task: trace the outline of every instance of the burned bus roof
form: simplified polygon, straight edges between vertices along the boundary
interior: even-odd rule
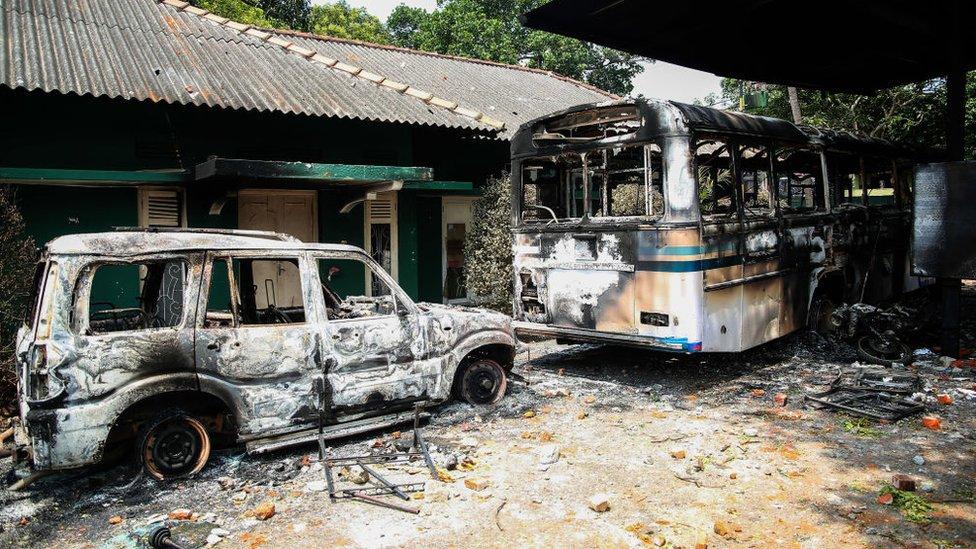
[[[311,250],[364,253],[359,247],[336,244],[306,243],[288,235],[263,231],[219,231],[186,229],[177,231],[135,230],[123,230],[112,232],[72,234],[55,238],[46,245],[46,252],[55,255],[101,255],[122,257],[158,253],[209,250],[287,250],[292,251]]]
[[[633,141],[650,139],[656,136],[676,132],[706,132],[753,137],[763,137],[788,142],[822,145],[828,149],[835,148],[868,153],[884,153],[902,156],[913,155],[914,149],[896,145],[882,139],[858,135],[849,132],[796,125],[786,120],[671,101],[651,99],[626,100],[579,105],[538,118],[523,124],[513,137],[511,150],[514,157],[539,153],[543,149],[551,153],[547,146],[566,147],[570,143],[538,145],[534,138],[541,132],[547,131],[547,124],[568,119],[584,121],[586,116],[578,116],[592,110],[594,120],[612,119],[613,114],[601,118],[601,113],[617,113],[630,105],[643,124],[633,135]]]

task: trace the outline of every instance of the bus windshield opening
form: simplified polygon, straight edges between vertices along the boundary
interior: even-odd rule
[[[662,152],[657,144],[606,147],[585,152],[570,152],[556,156],[526,160],[522,165],[521,181],[522,187],[520,206],[521,221],[525,223],[558,221],[585,218],[656,217],[663,214],[664,208]]]

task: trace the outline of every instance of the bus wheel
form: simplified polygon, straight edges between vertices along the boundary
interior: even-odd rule
[[[872,334],[870,335],[865,335],[858,339],[857,346],[858,355],[864,360],[869,362],[886,366],[892,366],[896,364],[904,364],[908,362],[911,357],[911,351],[908,346],[892,338],[883,338]]]
[[[211,448],[210,436],[202,422],[180,410],[167,410],[143,425],[138,438],[137,455],[147,473],[158,480],[169,480],[192,475],[203,469],[209,457]]]
[[[811,330],[825,337],[832,333],[837,327],[832,321],[832,316],[837,307],[831,299],[823,295],[818,295],[813,301],[809,314],[809,321],[808,325]]]
[[[483,358],[474,361],[467,365],[461,373],[458,382],[458,388],[459,396],[468,403],[478,405],[495,404],[504,396],[507,386],[507,377],[503,368],[493,360]]]

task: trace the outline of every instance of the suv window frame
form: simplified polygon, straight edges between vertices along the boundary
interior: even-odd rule
[[[200,303],[203,311],[196,324],[197,329],[234,329],[305,326],[313,324],[314,320],[310,318],[311,307],[306,298],[306,278],[303,273],[307,252],[303,250],[227,250],[215,251],[211,250],[205,254],[205,276],[202,275]],[[277,323],[240,323],[240,308],[241,304],[237,277],[233,268],[233,259],[257,259],[269,261],[296,260],[302,297],[303,320],[299,322]],[[228,326],[206,326],[206,319],[212,285],[213,265],[217,261],[228,261],[228,280],[232,312],[232,324]]]
[[[192,272],[190,259],[186,255],[178,254],[166,254],[168,255],[150,257],[142,256],[126,258],[99,258],[87,263],[78,270],[78,275],[72,287],[70,331],[76,335],[83,337],[110,337],[122,334],[157,332],[165,330],[178,330],[186,327],[188,309],[193,306],[188,300]],[[179,321],[169,326],[90,333],[91,295],[94,278],[99,268],[105,265],[133,265],[140,268],[139,284],[142,284],[141,268],[147,263],[165,263],[177,261],[183,264],[184,270],[183,304]],[[85,298],[83,303],[81,297]]]
[[[358,252],[313,250],[308,253],[309,260],[314,266],[314,275],[318,284],[316,295],[320,296],[322,309],[323,321],[327,323],[337,323],[355,321],[364,321],[376,319],[384,319],[404,315],[415,315],[420,311],[417,305],[396,282],[389,273],[382,268],[376,261],[367,254]],[[374,272],[389,287],[397,303],[402,304],[404,312],[400,312],[399,308],[391,315],[381,315],[355,318],[335,319],[329,319],[326,310],[325,297],[322,288],[323,283],[318,262],[323,259],[330,259],[359,261]]]

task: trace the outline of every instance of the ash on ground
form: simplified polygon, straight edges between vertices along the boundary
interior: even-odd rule
[[[408,503],[421,511],[415,515],[348,500],[330,502],[314,446],[258,457],[248,456],[239,448],[221,451],[196,478],[161,484],[136,474],[136,468],[125,464],[47,477],[27,491],[0,494],[0,544],[5,546],[144,547],[151,525],[168,523],[176,540],[188,547],[271,547],[309,545],[353,547],[436,545],[495,547],[518,545],[726,547],[734,545],[972,547],[976,530],[976,362],[947,360],[915,340],[915,359],[900,371],[918,373],[922,386],[907,397],[925,405],[925,412],[889,424],[804,404],[805,394],[826,390],[839,375],[862,366],[850,344],[802,332],[748,352],[732,355],[685,356],[611,347],[534,342],[521,348],[506,397],[493,408],[454,403],[438,407],[424,431],[442,478],[434,481],[422,461],[383,470],[426,487]],[[408,425],[399,432],[387,431],[335,443],[331,455],[346,456],[403,450],[411,439]],[[965,318],[971,320],[976,301],[969,292],[964,296]],[[339,480],[355,484],[362,480],[354,467]],[[972,323],[966,325],[966,345],[973,348]],[[938,419],[936,429],[922,418]]]

